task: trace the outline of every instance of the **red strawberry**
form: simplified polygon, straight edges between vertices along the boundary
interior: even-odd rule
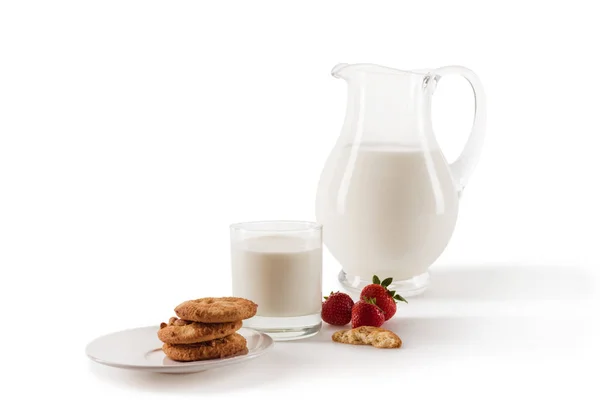
[[[380,327],[385,322],[385,318],[383,312],[376,304],[376,299],[372,298],[366,298],[356,303],[352,309],[352,328],[356,328],[362,326],[369,326]]]
[[[373,283],[366,286],[361,292],[360,297],[375,298],[377,306],[384,312],[386,322],[396,314],[396,300],[407,302],[403,297],[393,291],[388,290],[387,286],[393,282],[393,278],[386,278],[381,283],[379,279],[375,274],[373,277]]]
[[[323,321],[329,324],[342,326],[347,324],[351,321],[352,309],[354,303],[352,299],[348,294],[337,292],[331,292],[330,296],[325,296],[325,301],[322,305],[322,310],[321,314]]]

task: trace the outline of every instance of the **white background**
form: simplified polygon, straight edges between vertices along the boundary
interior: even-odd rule
[[[55,395],[85,398],[151,398],[177,394],[195,398],[283,398],[293,394],[305,397],[327,393],[328,398],[496,398],[594,398],[597,392],[597,287],[600,160],[598,18],[586,2],[480,1],[377,2],[189,1],[104,1],[3,1],[0,6],[0,229],[1,391],[12,398]],[[309,341],[277,345],[267,356],[237,367],[186,376],[140,375],[93,365],[84,355],[85,344],[99,335],[132,327],[157,324],[172,315],[172,308],[183,299],[230,294],[229,223],[257,219],[313,219],[315,192],[321,168],[338,135],[345,112],[345,82],[331,78],[329,71],[338,62],[369,62],[405,69],[461,64],[479,73],[488,97],[487,137],[481,161],[462,198],[459,222],[449,247],[432,268],[432,286],[425,295],[399,307],[398,316],[387,325],[405,340],[398,353],[331,344],[331,328]],[[441,82],[434,101],[434,127],[449,160],[461,151],[473,115],[472,93],[463,79],[448,77]],[[335,289],[339,265],[325,253],[324,291]]]

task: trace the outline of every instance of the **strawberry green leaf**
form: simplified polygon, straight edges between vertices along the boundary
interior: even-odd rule
[[[366,295],[363,299],[365,303],[373,305],[383,313],[385,313],[376,303],[376,298],[367,298]]]
[[[405,299],[401,296],[398,294],[397,293],[394,297],[395,300],[402,301],[406,303],[408,303],[406,299]]]
[[[387,294],[389,294],[389,296],[394,297],[394,296],[396,292],[395,291],[391,291]]]
[[[381,282],[381,285],[384,287],[386,287],[388,286],[392,283],[393,279],[394,278],[390,277],[385,279]]]
[[[364,295],[363,300],[366,304],[367,303],[371,304],[376,305],[376,298],[368,298],[365,296]]]
[[[372,280],[374,284],[380,284],[380,280],[375,274],[373,277],[373,280]]]

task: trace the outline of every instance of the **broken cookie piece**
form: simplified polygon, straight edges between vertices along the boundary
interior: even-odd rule
[[[332,336],[332,340],[335,342],[357,345],[370,345],[379,348],[400,348],[402,344],[401,340],[394,332],[381,328],[369,326],[362,326],[357,328],[335,332]]]

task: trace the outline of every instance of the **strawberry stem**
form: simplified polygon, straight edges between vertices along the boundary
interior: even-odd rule
[[[376,298],[373,297],[369,298],[365,297],[367,296],[363,296],[363,301],[367,303],[376,305]]]
[[[376,303],[376,298],[368,298],[365,296],[363,296],[362,300],[366,303],[373,305],[385,314],[385,313]]]

